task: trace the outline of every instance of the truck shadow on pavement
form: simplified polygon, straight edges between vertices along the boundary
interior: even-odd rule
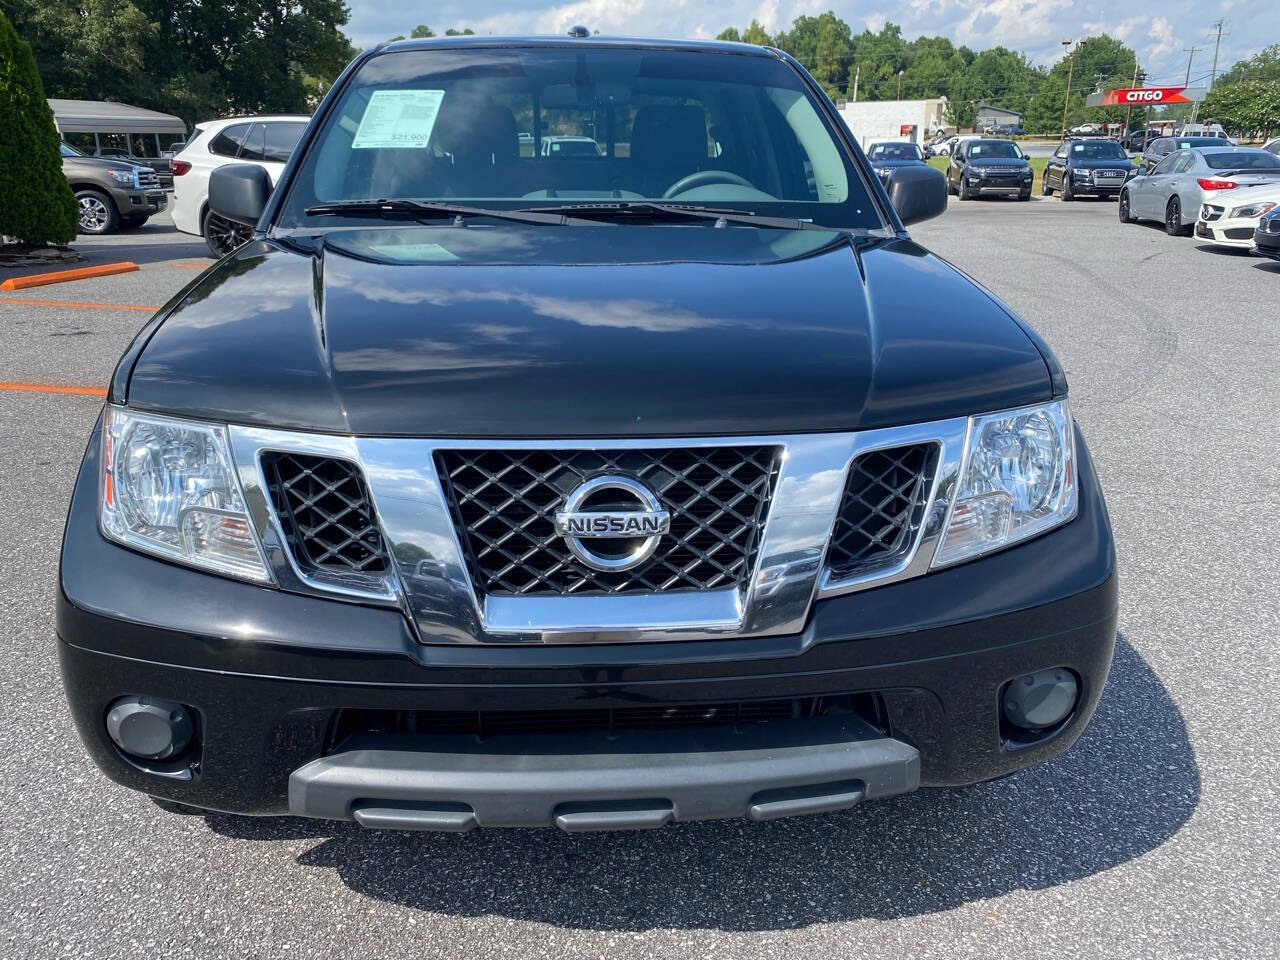
[[[961,789],[929,790],[832,814],[757,824],[744,821],[684,824],[652,832],[566,835],[554,830],[477,832],[463,835],[368,832],[349,824],[210,816],[209,828],[229,838],[271,841],[323,838],[296,860],[300,865],[334,870],[352,891],[414,909],[463,916],[494,915],[579,929],[629,931],[669,928],[762,931],[865,918],[886,919],[937,912],[1016,891],[1048,888],[1119,866],[1160,846],[1187,822],[1199,801],[1200,775],[1181,714],[1157,676],[1121,636],[1106,691],[1089,730],[1068,754],[1001,781]]]

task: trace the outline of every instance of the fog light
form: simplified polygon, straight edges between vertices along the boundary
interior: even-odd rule
[[[1008,685],[1002,699],[1002,708],[1005,718],[1013,725],[1024,730],[1037,731],[1054,727],[1067,718],[1074,709],[1078,698],[1079,686],[1076,676],[1072,671],[1060,667],[1040,671],[1018,678]]]
[[[190,711],[182,705],[174,702],[146,696],[128,696],[116,700],[110,707],[107,717],[107,730],[112,741],[124,752],[134,757],[149,760],[162,760],[181,754],[190,743],[194,734],[194,723]]]

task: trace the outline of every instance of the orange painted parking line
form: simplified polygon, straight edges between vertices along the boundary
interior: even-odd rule
[[[49,384],[15,383],[0,382],[0,391],[14,391],[38,393],[82,396],[105,397],[108,392],[105,388],[78,386],[69,386]]]
[[[204,271],[214,262],[212,261],[205,263],[177,261],[173,261],[168,264],[176,268]]]
[[[0,297],[0,305],[8,304],[30,306],[44,306],[83,309],[115,310],[136,311],[153,313],[161,308],[157,305],[141,305],[88,302],[48,299],[32,299]]]
[[[129,261],[122,262],[12,277],[0,283],[0,290],[16,290],[70,281],[86,279],[137,271],[140,269],[136,263]]]

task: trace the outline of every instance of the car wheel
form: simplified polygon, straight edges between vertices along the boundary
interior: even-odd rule
[[[1060,195],[1062,202],[1071,202],[1075,200],[1075,196],[1072,190],[1069,176],[1064,176]]]
[[[79,228],[81,233],[96,235],[111,233],[117,229],[118,217],[114,204],[108,196],[96,190],[84,189],[76,193],[78,208]]]
[[[147,222],[149,216],[129,215],[120,218],[120,228],[130,230],[139,228]]]
[[[1180,199],[1175,195],[1169,201],[1166,208],[1165,225],[1165,231],[1170,236],[1177,236],[1182,234],[1186,231],[1181,216]]]
[[[1018,194],[1018,201],[1030,201],[1031,197],[1031,193],[1030,189]]]
[[[1136,222],[1136,218],[1131,215],[1129,194],[1127,190],[1120,192],[1118,203],[1118,215],[1121,222],[1126,224]]]
[[[1047,197],[1052,196],[1053,191],[1049,183],[1047,170],[1042,176],[1042,184],[1041,195]]]
[[[962,178],[958,186],[958,198],[962,201],[967,201],[973,198],[968,190],[966,184]]]
[[[220,259],[236,249],[249,239],[252,233],[251,228],[226,219],[212,212],[208,212],[205,217],[203,234],[211,254],[216,259]]]

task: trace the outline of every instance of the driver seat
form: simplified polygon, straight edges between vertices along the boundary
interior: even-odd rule
[[[632,130],[630,156],[635,187],[649,198],[660,197],[670,185],[681,178],[704,169],[708,159],[708,147],[706,117],[702,107],[691,105],[647,105],[637,109]]]

